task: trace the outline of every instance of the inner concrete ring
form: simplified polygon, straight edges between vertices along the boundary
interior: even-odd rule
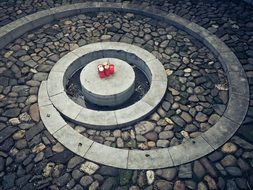
[[[91,128],[100,130],[103,129],[113,129],[129,125],[144,118],[156,108],[164,96],[167,89],[167,75],[161,62],[157,58],[147,51],[134,45],[117,42],[99,42],[80,47],[74,50],[61,58],[53,67],[49,75],[47,83],[47,88],[50,100],[57,110],[72,121],[78,124],[84,125]],[[65,87],[71,75],[72,75],[78,70],[82,68],[89,63],[100,58],[115,58],[120,59],[130,64],[135,65],[146,75],[150,84],[150,89],[141,100],[128,107],[111,111],[100,111],[88,109],[77,104],[68,97],[65,91]],[[104,119],[97,119],[102,118]]]

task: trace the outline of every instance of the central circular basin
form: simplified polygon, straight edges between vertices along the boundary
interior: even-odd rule
[[[81,72],[80,76],[80,80],[85,99],[95,104],[102,106],[114,106],[119,105],[123,103],[130,98],[133,93],[134,93],[135,75],[133,68],[126,62],[119,59],[113,58],[105,58],[101,59],[98,59],[86,65]],[[115,65],[115,73],[109,76],[104,78],[100,78],[98,71],[98,65],[103,64],[108,62]]]

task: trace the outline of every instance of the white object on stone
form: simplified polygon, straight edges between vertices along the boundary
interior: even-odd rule
[[[80,169],[86,173],[90,175],[94,174],[97,170],[99,167],[98,165],[92,162],[86,161],[88,162],[86,162],[83,164],[82,164]]]
[[[154,181],[155,177],[155,175],[154,171],[150,170],[149,169],[146,173],[147,181],[150,186]]]

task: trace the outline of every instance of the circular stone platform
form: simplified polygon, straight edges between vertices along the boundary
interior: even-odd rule
[[[51,102],[59,112],[75,123],[83,125],[90,128],[100,130],[120,128],[134,123],[141,120],[149,114],[159,105],[165,94],[167,87],[167,76],[164,68],[161,62],[153,55],[144,49],[134,45],[118,42],[99,42],[80,47],[62,57],[53,67],[48,77],[47,86],[48,93]],[[116,58],[124,61],[139,68],[146,76],[150,84],[150,87],[147,93],[140,100],[129,106],[124,108],[108,111],[92,110],[77,104],[69,98],[65,91],[65,87],[70,77],[77,71],[93,61],[103,58]],[[100,120],[96,118],[105,118]]]
[[[91,102],[98,105],[105,106],[114,106],[119,105],[123,103],[130,98],[134,91],[135,74],[133,68],[126,62],[119,59],[111,58],[102,58],[104,59],[99,59],[92,62],[85,66],[81,72],[80,79],[83,91],[86,99]],[[116,72],[114,74],[104,78],[100,78],[99,76],[97,68],[99,64],[107,63],[114,64]]]
[[[229,98],[228,105],[223,115],[215,125],[207,131],[194,139],[190,139],[183,144],[167,148],[145,151],[117,149],[97,143],[81,135],[67,124],[53,104],[53,99],[58,99],[61,104],[65,101],[57,94],[53,94],[50,90],[59,85],[56,90],[63,90],[60,94],[69,103],[67,97],[64,92],[63,84],[52,83],[49,89],[48,84],[49,80],[61,79],[60,82],[63,83],[65,69],[61,64],[62,70],[58,67],[58,71],[53,68],[52,74],[48,81],[43,81],[40,87],[38,101],[41,117],[44,124],[48,130],[56,139],[73,152],[87,159],[92,160],[98,163],[121,168],[134,169],[145,169],[160,168],[180,165],[197,159],[210,153],[225,143],[236,131],[242,123],[245,117],[249,103],[249,85],[244,71],[239,61],[231,50],[219,39],[203,28],[196,24],[171,13],[164,12],[149,6],[142,4],[138,7],[130,4],[95,2],[90,2],[70,5],[61,6],[43,11],[24,17],[13,22],[0,29],[0,46],[1,48],[28,31],[54,20],[79,13],[110,10],[137,12],[137,13],[152,17],[174,25],[192,35],[202,42],[216,55],[223,66],[229,80]],[[63,65],[68,66],[67,58],[71,58],[75,60],[79,58],[76,54],[69,54],[66,58],[61,60]],[[68,109],[73,105],[70,102]],[[82,111],[88,111],[84,107]]]

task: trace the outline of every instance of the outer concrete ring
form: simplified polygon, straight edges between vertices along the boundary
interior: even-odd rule
[[[84,3],[61,6],[32,14],[17,20],[1,28],[0,29],[0,48],[2,48],[10,42],[28,31],[57,19],[67,16],[89,12],[100,11],[120,11],[137,13],[154,18],[173,25],[183,30],[197,38],[202,42],[218,57],[226,72],[229,80],[229,101],[224,114],[214,126],[200,136],[183,144],[177,146],[166,148],[146,151],[118,149],[99,144],[86,138],[70,127],[66,123],[54,107],[48,97],[47,91],[46,82],[42,82],[39,92],[39,103],[41,118],[50,133],[65,146],[77,154],[86,158],[102,164],[120,168],[135,169],[152,169],[170,167],[186,163],[197,159],[210,153],[222,145],[229,139],[230,139],[242,123],[246,115],[249,103],[249,87],[246,75],[239,61],[231,50],[224,43],[201,26],[170,13],[169,14],[154,7],[149,6],[145,3],[139,4],[119,3],[90,2]]]
[[[93,129],[103,130],[106,129],[114,129],[135,123],[137,121],[142,119],[154,110],[159,104],[166,92],[167,88],[167,75],[161,62],[149,52],[139,47],[129,44],[117,42],[100,42],[83,46],[74,50],[61,58],[53,67],[49,75],[47,83],[47,88],[50,99],[59,112],[74,122],[80,124],[84,125]],[[128,107],[112,111],[100,111],[88,109],[77,104],[68,97],[65,91],[65,87],[67,80],[73,73],[93,61],[102,58],[117,58],[135,65],[145,73],[150,83],[150,89],[141,100]]]

